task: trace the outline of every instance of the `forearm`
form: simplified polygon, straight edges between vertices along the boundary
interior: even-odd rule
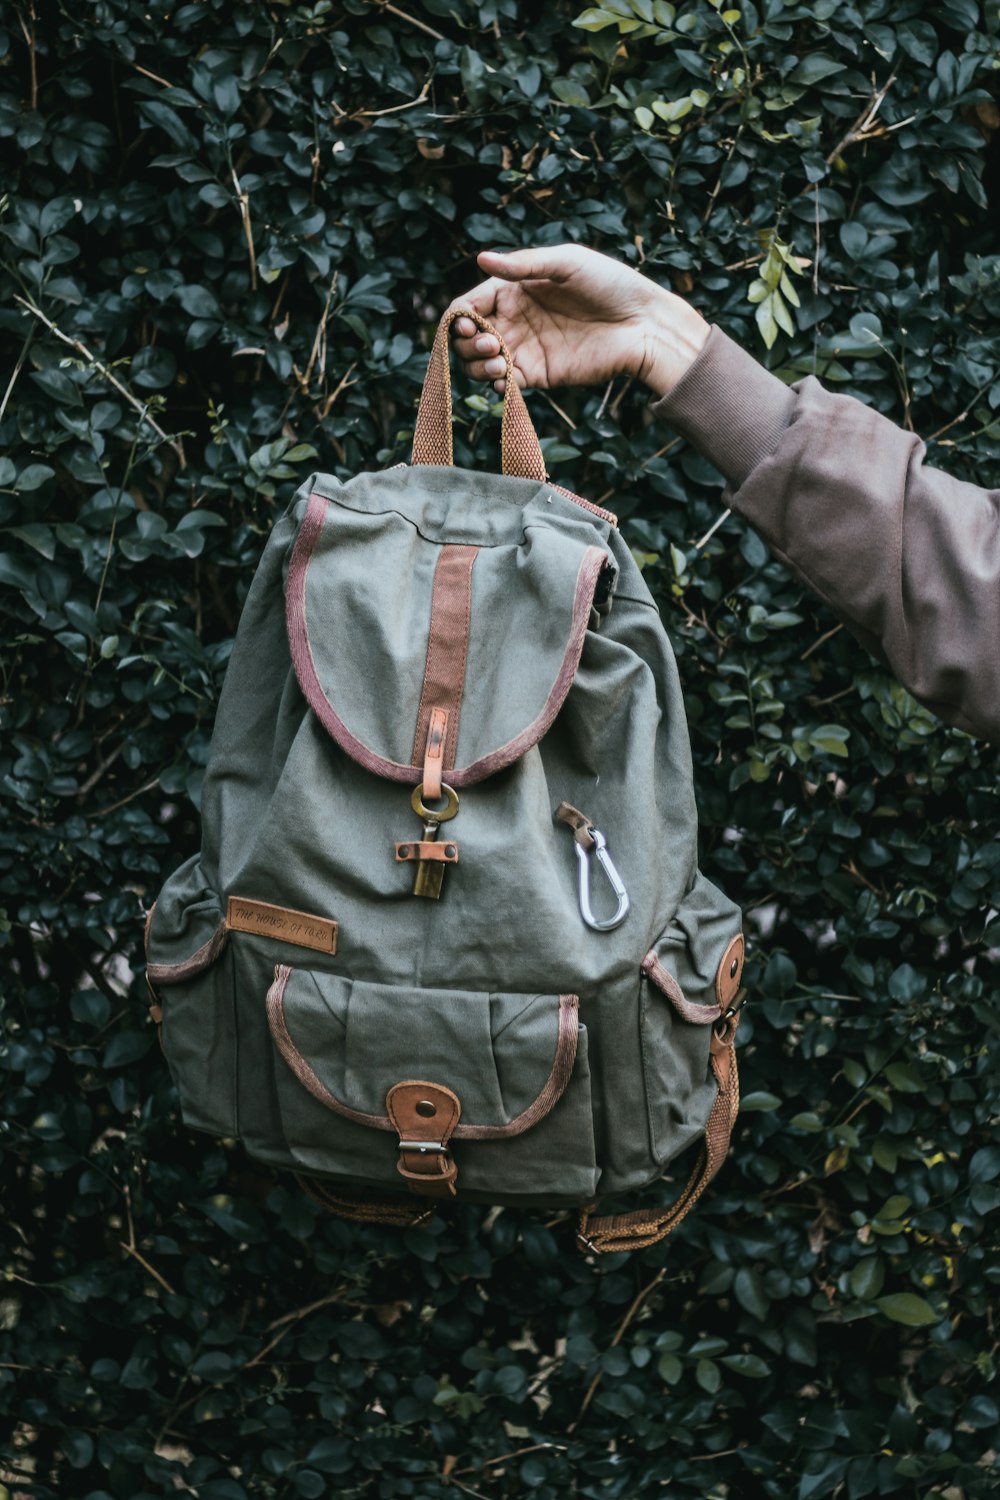
[[[788,389],[715,328],[700,354],[653,410],[688,437],[724,474],[731,488],[731,501],[789,566],[827,601],[864,644],[884,657],[906,687],[948,721],[1000,742],[1000,492],[983,490],[925,466],[921,441],[851,398],[832,395],[810,378]]]

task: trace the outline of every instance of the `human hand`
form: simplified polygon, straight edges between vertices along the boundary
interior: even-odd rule
[[[700,351],[710,327],[690,305],[626,265],[592,249],[570,244],[551,248],[479,253],[477,262],[490,278],[451,305],[472,307],[493,323],[513,354],[518,384],[542,388],[603,382],[619,374],[633,375],[661,396],[672,389]],[[480,333],[471,319],[459,317],[452,326],[453,347],[471,378],[492,381],[497,392],[504,392],[506,367],[495,337]]]

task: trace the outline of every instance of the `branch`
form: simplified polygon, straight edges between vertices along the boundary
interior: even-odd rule
[[[646,1286],[636,1296],[618,1327],[609,1347],[613,1347],[619,1344],[625,1332],[643,1303],[651,1293],[666,1277],[666,1268],[661,1268]],[[588,1409],[602,1379],[604,1371],[600,1369],[592,1380],[585,1394],[578,1414],[567,1430],[572,1433],[579,1424]]]
[[[873,78],[873,92],[871,100],[860,113],[851,127],[841,140],[825,158],[826,165],[830,166],[847,146],[865,138],[883,102],[897,75],[895,67],[881,89],[876,89]]]
[[[62,332],[37,305],[16,294],[13,299],[39,320],[61,341],[73,348],[117,390],[122,396],[139,414],[141,419],[154,430],[161,439],[172,447],[177,454],[181,468],[187,467],[182,440],[169,436],[149,414],[146,408],[81,341]]]
[[[249,196],[241,187],[235,168],[231,167],[231,173],[248,248],[251,284],[251,291],[257,291],[257,269],[249,206]]]

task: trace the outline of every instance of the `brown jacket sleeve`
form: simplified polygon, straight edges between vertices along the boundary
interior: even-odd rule
[[[831,606],[863,644],[883,659],[911,692],[946,721],[1000,743],[1000,491],[983,489],[926,466],[924,443],[853,398],[829,393],[811,376],[788,388],[714,326],[699,357],[675,388],[651,408],[688,438],[728,479],[731,505],[746,517],[783,561]]]

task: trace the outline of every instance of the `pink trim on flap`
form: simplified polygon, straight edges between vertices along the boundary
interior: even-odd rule
[[[422,767],[405,766],[380,757],[352,735],[330,704],[320,682],[307,633],[305,610],[306,573],[311,556],[322,529],[329,503],[321,494],[313,493],[310,497],[302,524],[292,552],[286,586],[286,622],[293,664],[301,690],[320,721],[338,744],[362,767],[385,778],[416,785],[422,777]]]
[[[616,514],[581,496],[563,486],[548,480],[548,486],[583,508],[610,522],[616,529],[618,524],[618,518]]]
[[[340,747],[366,770],[389,780],[415,785],[422,779],[423,767],[394,762],[367,747],[350,732],[325,695],[312,653],[306,621],[306,575],[311,556],[323,528],[329,501],[319,493],[312,493],[292,552],[286,586],[286,621],[293,666],[303,694],[320,722]],[[589,547],[581,560],[575,591],[570,635],[560,669],[541,712],[527,728],[505,745],[465,767],[449,770],[448,783],[456,788],[469,785],[496,773],[524,755],[550,728],[568,692],[579,665],[597,581],[608,558],[602,548]]]
[[[651,950],[642,962],[641,969],[650,981],[666,995],[682,1018],[694,1024],[709,1024],[720,1021],[721,1007],[701,1005],[686,1000],[678,981],[660,963],[655,953]]]
[[[550,728],[570,689],[580,661],[598,579],[607,561],[606,554],[599,548],[591,547],[583,555],[578,574],[574,600],[571,633],[560,669],[542,711],[530,725],[512,740],[460,771],[449,773],[450,783],[457,787],[477,782],[503,769],[524,755]]]

